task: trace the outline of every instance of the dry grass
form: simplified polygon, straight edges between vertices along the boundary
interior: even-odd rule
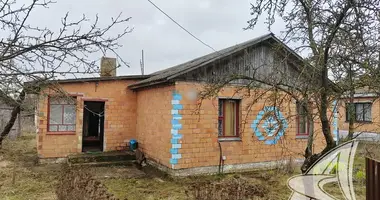
[[[128,179],[116,178],[111,179],[107,179],[102,182],[108,187],[110,192],[120,199],[128,198],[129,200],[138,199],[148,199],[146,200],[153,199],[179,199],[177,200],[187,199],[185,192],[182,186],[175,182],[167,181],[162,182],[158,180],[149,178],[134,178]]]
[[[113,194],[109,193],[106,187],[99,181],[95,179],[90,172],[88,172],[87,168],[77,167],[72,167],[64,166],[62,169],[62,174],[58,177],[59,181],[57,185],[56,192],[57,196],[59,200],[118,200]]]
[[[131,200],[146,199],[211,199],[219,200],[226,199],[231,199],[229,195],[236,191],[236,187],[243,183],[246,186],[238,188],[243,191],[241,195],[242,198],[237,198],[236,193],[233,199],[273,200],[284,199],[288,199],[291,193],[287,185],[287,181],[291,176],[300,174],[299,166],[290,170],[290,165],[284,167],[279,170],[232,174],[208,176],[201,176],[182,178],[163,178],[159,180],[150,178],[128,179],[119,178],[113,179],[108,179],[103,181],[109,189],[116,197],[123,198],[127,197]],[[368,154],[366,149],[370,146],[372,150],[376,148],[372,145],[364,144],[360,144],[354,163],[354,187],[357,199],[365,199],[365,178],[362,173],[365,173],[365,156]],[[338,184],[327,184],[325,187],[326,191],[337,197],[342,197]],[[234,182],[235,186],[231,186],[230,182]],[[220,190],[225,190],[220,195]],[[244,188],[249,188],[249,192]]]
[[[39,167],[35,165],[37,154],[35,146],[35,135],[28,134],[13,141],[9,140],[5,140],[3,147],[0,151],[0,199],[18,200],[33,199],[38,199],[45,200],[56,199],[54,191],[56,180],[56,176],[59,172],[59,166],[53,166]]]
[[[102,182],[108,189],[113,194],[118,198],[131,200],[150,199],[181,200],[199,198],[198,194],[209,198],[224,199],[229,199],[238,195],[232,192],[237,190],[241,191],[241,199],[268,200],[286,199],[290,196],[290,191],[287,186],[287,180],[290,176],[295,175],[300,173],[298,169],[292,172],[287,165],[284,170],[255,172],[234,174],[207,176],[199,176],[183,178],[172,178],[165,176],[158,176],[157,173],[146,174],[133,167],[92,167],[88,170],[94,177]],[[26,135],[13,141],[6,140],[3,148],[0,152],[0,199],[20,200],[31,199],[41,200],[56,199],[55,192],[58,178],[61,172],[61,166],[57,165],[39,166],[35,164],[37,157],[35,141],[35,135]],[[364,172],[364,157],[366,151],[362,144],[356,156],[354,174],[358,174],[354,182],[357,199],[364,199],[365,191],[364,177],[360,177],[360,171]],[[326,189],[334,195],[339,195],[339,191],[337,185],[327,185]],[[222,193],[218,191],[225,191]]]
[[[103,182],[116,197],[122,199],[127,197],[129,200],[150,199],[177,199],[181,200],[190,199],[243,199],[266,200],[270,200],[287,199],[290,194],[290,191],[287,187],[288,174],[282,174],[275,171],[269,171],[265,172],[257,172],[208,176],[199,176],[183,178],[164,178],[158,179],[146,178],[130,179],[115,178],[103,180]],[[240,190],[241,193],[237,194],[235,190]],[[223,193],[219,192],[223,189]],[[237,198],[239,194],[241,198]],[[199,198],[203,196],[205,198]]]

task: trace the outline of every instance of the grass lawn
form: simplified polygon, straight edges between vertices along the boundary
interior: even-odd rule
[[[287,187],[287,179],[293,175],[300,174],[297,169],[292,173],[286,173],[280,170],[265,171],[222,175],[204,176],[198,176],[182,178],[174,178],[163,175],[148,167],[142,171],[138,170],[132,166],[128,167],[115,166],[113,167],[90,167],[89,170],[92,175],[106,186],[110,192],[120,199],[136,200],[145,199],[193,199],[197,192],[201,195],[215,195],[209,197],[223,196],[227,199],[236,199],[237,195],[243,194],[257,200],[288,199],[290,191]],[[42,166],[36,165],[37,157],[35,145],[35,135],[28,134],[15,140],[6,140],[3,147],[0,151],[0,199],[19,200],[32,199],[41,200],[56,199],[55,188],[58,182],[57,178],[61,172],[61,165],[50,165]],[[354,169],[355,179],[354,184],[357,200],[365,199],[365,180],[361,175],[364,171],[364,151],[362,146],[358,151],[356,156]],[[339,195],[338,185],[330,184],[325,189],[332,194]]]
[[[58,175],[60,167],[55,165],[39,167],[36,164],[37,159],[35,135],[29,135],[31,134],[20,137],[16,140],[6,140],[3,145],[3,149],[0,150],[0,199],[18,200],[37,199],[45,200],[52,199],[56,199],[54,189],[56,182],[56,176]]]

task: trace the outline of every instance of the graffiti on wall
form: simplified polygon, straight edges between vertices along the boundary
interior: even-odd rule
[[[278,108],[273,106],[266,106],[260,111],[251,125],[251,127],[258,140],[263,141],[265,141],[265,144],[270,145],[277,144],[277,143],[281,138],[284,134],[288,126],[288,124],[286,120]]]
[[[171,103],[172,105],[171,116],[172,114],[171,125],[172,125],[171,132],[172,137],[171,138],[171,143],[172,147],[170,150],[171,155],[170,164],[172,164],[172,168],[174,168],[174,165],[178,164],[178,160],[181,159],[181,155],[178,150],[182,148],[180,141],[184,135],[180,134],[180,130],[182,129],[182,125],[180,122],[181,118],[182,120],[182,115],[179,114],[179,111],[183,109],[183,105],[179,103],[182,99],[182,95],[176,92],[173,92],[172,97]]]

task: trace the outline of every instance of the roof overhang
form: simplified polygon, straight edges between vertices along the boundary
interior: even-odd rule
[[[151,77],[151,75],[130,75],[129,76],[125,76],[105,77],[93,77],[85,78],[71,79],[51,80],[43,81],[44,85],[55,84],[74,83],[94,82],[105,81],[127,80],[142,80]],[[23,83],[26,85],[31,85],[42,82],[37,80],[35,81],[31,81]]]
[[[379,94],[375,93],[357,93],[352,97],[357,98],[378,98],[379,96]],[[347,94],[345,94],[341,96],[342,99],[346,99],[351,97]]]

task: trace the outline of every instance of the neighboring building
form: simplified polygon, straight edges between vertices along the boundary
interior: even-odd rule
[[[232,75],[238,72],[247,76],[267,75],[272,73],[274,79],[281,71],[291,81],[300,74],[299,68],[293,65],[302,63],[302,59],[271,34],[195,59],[180,65],[145,76],[129,76],[74,79],[57,81],[61,88],[72,97],[60,99],[54,96],[55,92],[47,88],[41,96],[40,94],[37,145],[38,154],[41,159],[58,158],[86,151],[110,151],[122,149],[130,139],[137,139],[139,146],[149,159],[165,169],[174,169],[173,174],[191,174],[217,171],[221,161],[225,171],[258,167],[265,167],[277,161],[292,158],[302,158],[306,145],[309,131],[320,130],[320,122],[309,122],[301,108],[294,100],[289,100],[283,105],[273,106],[265,98],[272,94],[263,95],[254,102],[252,97],[247,97],[246,93],[257,94],[265,88],[237,91],[239,84],[247,84],[242,80],[237,80],[225,87],[214,97],[203,100],[201,106],[196,98],[210,80],[224,80],[223,76]],[[272,46],[280,45],[282,50],[292,61],[284,63],[276,62],[282,55],[277,55]],[[316,132],[314,146],[319,151],[325,146],[322,134]]]
[[[377,133],[380,133],[380,100],[378,94],[367,89],[356,89],[353,99],[353,107],[354,127],[353,125],[355,135],[361,134],[360,138],[366,138],[370,140],[373,139],[377,139]],[[341,98],[340,102],[339,111],[340,118],[339,129],[340,137],[344,137],[347,136],[349,129],[349,107],[351,100],[347,94]]]
[[[36,129],[35,118],[35,106],[37,103],[35,97],[35,95],[29,94],[27,94],[25,99],[21,113],[21,118],[19,115],[17,118],[9,134],[8,134],[11,139],[15,138],[18,136],[22,135],[24,133],[35,133]],[[12,106],[0,101],[0,132],[2,132],[11,117],[11,113],[13,108]]]
[[[5,103],[0,101],[0,132],[2,132],[11,117],[12,109],[13,107]],[[8,133],[9,137],[14,138],[21,134],[20,124],[21,124],[20,117],[18,117],[13,126],[9,134]]]

